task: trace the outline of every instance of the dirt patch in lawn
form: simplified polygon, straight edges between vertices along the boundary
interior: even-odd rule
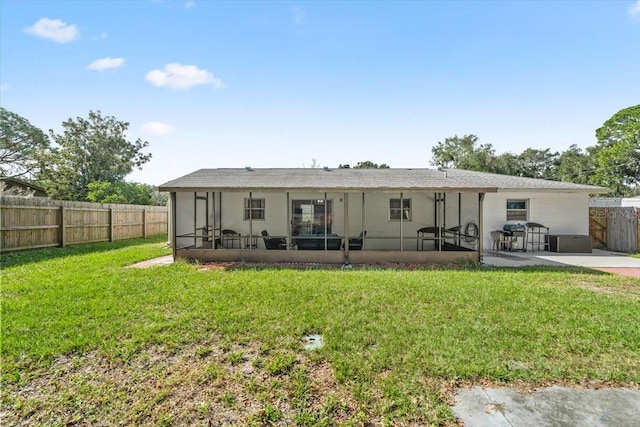
[[[357,421],[361,409],[348,388],[336,381],[333,370],[327,362],[314,362],[303,353],[264,350],[257,344],[221,346],[211,342],[201,343],[174,351],[158,346],[146,349],[127,361],[114,360],[97,352],[59,357],[39,375],[23,383],[6,385],[3,390],[0,414],[4,425],[220,425],[332,425]],[[381,424],[374,418],[370,425]]]
[[[589,281],[578,281],[571,283],[575,286],[598,293],[621,296],[634,299],[640,299],[640,282],[633,279],[629,279],[613,286],[599,285]]]

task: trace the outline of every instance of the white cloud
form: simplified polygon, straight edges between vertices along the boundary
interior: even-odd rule
[[[640,19],[640,0],[636,0],[636,2],[629,7],[629,13],[633,19],[634,18]]]
[[[295,25],[299,25],[302,24],[306,17],[306,11],[300,7],[294,6],[291,9],[293,16],[293,21]]]
[[[225,88],[221,79],[216,77],[210,72],[206,70],[200,69],[196,66],[192,65],[184,65],[177,63],[165,64],[164,70],[156,69],[149,72],[145,75],[146,80],[152,84],[159,87],[165,87],[173,89],[188,89],[194,86],[201,85],[211,85],[216,89]]]
[[[159,122],[148,122],[143,125],[142,128],[143,133],[147,134],[163,136],[171,133],[176,129],[171,126],[167,124]]]
[[[108,37],[108,33],[106,32],[102,32],[101,34],[94,36],[93,36],[89,39],[93,41],[100,40],[106,40]]]
[[[59,43],[65,43],[70,42],[78,38],[79,32],[76,26],[68,24],[58,19],[41,18],[33,25],[25,29],[26,33],[42,38],[52,40]]]
[[[87,69],[92,70],[98,71],[102,71],[108,69],[115,69],[123,66],[125,62],[124,58],[115,58],[108,57],[100,59],[94,61],[87,66]]]
[[[187,9],[190,9],[194,7],[196,4],[197,3],[193,0],[189,0],[185,3],[184,7]]]

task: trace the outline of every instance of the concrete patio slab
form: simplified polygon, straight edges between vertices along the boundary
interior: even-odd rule
[[[174,260],[172,254],[140,262],[127,266],[127,268],[148,268],[158,266],[168,265],[172,264]]]
[[[455,397],[456,402],[453,408],[454,414],[463,422],[465,427],[504,426],[514,427],[543,426],[613,426],[626,427],[638,426],[640,422],[640,391],[626,388],[578,389],[555,386],[539,389],[532,393],[525,393],[509,388],[493,388],[477,386],[460,392]]]
[[[630,257],[625,254],[614,252],[594,249],[592,253],[570,253],[534,252],[526,252],[488,251],[483,254],[483,264],[505,267],[514,267],[531,265],[566,266],[575,266],[591,268],[640,268],[640,259]]]

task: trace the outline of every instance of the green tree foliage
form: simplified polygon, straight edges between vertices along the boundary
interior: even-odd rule
[[[0,176],[7,177],[17,177],[32,178],[38,171],[41,165],[44,155],[50,144],[46,134],[36,127],[31,124],[28,120],[12,112],[0,107]]]
[[[591,184],[597,165],[597,158],[594,147],[590,147],[583,151],[574,144],[570,146],[567,150],[561,153],[556,160],[555,174],[555,179],[559,181],[571,182],[581,184]]]
[[[62,123],[63,133],[57,134],[50,130],[51,138],[55,143],[48,158],[49,166],[40,176],[43,183],[53,198],[69,200],[88,200],[88,185],[93,182],[119,183],[135,168],[139,168],[150,160],[152,154],[145,154],[141,151],[150,144],[139,139],[134,142],[127,141],[126,134],[129,123],[117,120],[111,116],[103,117],[99,111],[90,111],[88,119],[78,117],[74,120],[70,119]]]
[[[161,192],[156,188],[158,187],[153,187],[152,191],[151,192],[152,203],[150,204],[157,206],[167,206],[168,204],[168,194],[165,192]]]
[[[121,181],[119,182],[93,182],[88,184],[88,188],[87,199],[92,202],[130,204],[149,205],[153,205],[153,187],[145,184],[135,183]]]
[[[549,149],[542,150],[529,148],[518,154],[507,152],[496,156],[492,144],[478,144],[478,138],[474,135],[468,135],[461,138],[456,136],[449,138],[432,148],[433,159],[432,164],[440,167],[455,168],[535,178],[567,181],[586,184],[590,183],[596,167],[594,147],[583,151],[573,144],[565,153],[553,152]]]
[[[362,162],[358,162],[356,166],[353,168],[358,169],[388,169],[389,167],[386,163],[379,164],[369,161],[364,161]]]
[[[552,152],[548,149],[542,150],[528,148],[518,155],[507,152],[497,157],[495,162],[493,162],[494,168],[493,172],[517,176],[545,179],[555,179],[556,164],[560,154],[556,152]]]
[[[614,195],[621,196],[637,194],[640,190],[640,104],[619,111],[604,123],[602,127],[596,130],[596,136],[598,141],[597,150],[597,168],[594,178],[594,183],[614,189]]]
[[[438,167],[470,170],[488,172],[495,172],[497,167],[495,152],[491,144],[478,144],[478,137],[475,135],[466,135],[461,138],[456,135],[454,137],[446,138],[444,142],[439,142],[432,149],[432,159],[431,164]]]

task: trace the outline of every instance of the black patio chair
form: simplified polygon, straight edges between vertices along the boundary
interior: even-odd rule
[[[239,249],[240,247],[240,233],[230,229],[221,229],[221,238],[220,242],[222,247],[229,249],[235,248],[236,241]]]
[[[264,242],[266,249],[285,250],[287,247],[286,239],[281,237],[269,237],[267,230],[263,230],[261,233],[263,237]]]
[[[366,237],[366,230],[362,232],[361,232],[358,237],[348,239],[349,243],[349,250],[362,250],[364,237]]]

